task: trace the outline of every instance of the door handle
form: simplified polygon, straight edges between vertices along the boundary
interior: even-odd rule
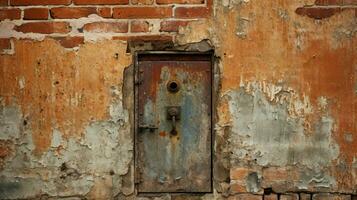
[[[169,106],[171,107],[167,107],[167,119],[170,120],[171,120],[172,124],[172,129],[170,133],[173,135],[177,135],[176,126],[176,121],[180,119],[180,107],[178,106]]]

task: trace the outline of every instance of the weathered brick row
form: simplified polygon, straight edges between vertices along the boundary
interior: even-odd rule
[[[312,199],[313,200],[351,200],[351,195],[335,194],[323,193],[319,193],[321,194],[313,194]]]
[[[125,5],[129,4],[129,0],[73,0],[73,3],[77,5]]]
[[[97,9],[98,15],[104,18],[112,18],[112,9],[108,7],[101,7]]]
[[[85,17],[87,17],[92,14],[98,14],[97,8],[93,7],[56,7],[58,8],[53,8],[50,10],[51,16],[52,18],[59,19],[75,19]]]
[[[92,22],[94,23],[85,24],[83,28],[84,30],[88,32],[103,33],[109,32],[116,33],[127,33],[128,31],[128,22]]]
[[[58,41],[59,41],[59,42],[63,47],[68,48],[72,48],[77,47],[82,44],[84,44],[84,37],[78,36],[73,37],[67,36],[69,37],[55,37],[54,39]]]
[[[20,6],[37,5],[67,5],[71,4],[71,0],[10,0],[10,5]]]
[[[20,19],[21,17],[21,10],[16,8],[17,9],[0,9],[0,20],[8,19],[12,20],[16,19]]]
[[[177,7],[175,10],[174,18],[205,18],[209,16],[211,12],[210,11],[209,7]]]
[[[26,20],[43,20],[48,19],[49,14],[49,10],[46,8],[29,8],[24,10],[24,15],[23,19]]]
[[[71,30],[69,23],[65,22],[32,22],[30,23],[26,23],[15,27],[14,29],[19,32],[28,33],[39,33],[43,34],[60,33],[69,33]]]
[[[113,8],[113,18],[122,18],[133,19],[142,18],[146,19],[153,18],[167,18],[172,17],[172,7],[120,7],[118,8]]]
[[[155,1],[156,0],[131,0],[131,4],[134,5],[153,5]]]
[[[187,25],[189,21],[183,21],[171,20],[169,21],[162,21],[160,24],[160,31],[163,32],[178,32],[179,28],[179,27],[184,26],[186,26]]]
[[[357,1],[355,0],[316,0],[315,3],[315,5],[322,5],[326,6],[331,5],[357,5]]]
[[[116,36],[112,38],[115,40],[133,41],[155,41],[166,42],[170,42],[174,39],[172,35],[145,35],[143,36]]]
[[[131,32],[135,33],[142,32],[149,32],[150,30],[149,31],[150,25],[150,23],[146,21],[140,21],[136,20],[131,22]]]
[[[0,6],[7,6],[8,4],[8,0],[0,0]]]
[[[203,4],[206,2],[203,0],[156,0],[156,3],[159,4]]]
[[[341,12],[343,10],[340,8],[331,8],[313,7],[301,7],[296,9],[296,13],[300,15],[307,16],[311,18],[318,19],[322,19],[330,17],[337,13]]]
[[[9,49],[11,48],[11,39],[7,38],[0,38],[0,53],[2,50]]]

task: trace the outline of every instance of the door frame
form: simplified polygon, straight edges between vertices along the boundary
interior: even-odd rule
[[[134,101],[134,132],[133,137],[134,141],[133,146],[134,144],[134,185],[136,193],[141,196],[148,196],[166,194],[162,192],[146,193],[148,192],[138,192],[138,185],[140,181],[140,175],[138,175],[138,152],[137,147],[138,141],[137,133],[138,135],[138,112],[139,104],[137,96],[138,96],[138,91],[139,83],[138,85],[139,77],[138,79],[139,69],[139,59],[141,55],[189,55],[205,55],[210,56],[211,68],[211,130],[211,160],[210,158],[211,166],[211,184],[210,188],[211,192],[169,192],[169,194],[198,194],[202,193],[205,194],[209,193],[213,193],[214,185],[214,161],[215,151],[214,147],[215,141],[215,134],[214,126],[216,123],[217,114],[216,109],[217,92],[218,90],[215,78],[215,74],[217,70],[215,68],[215,55],[213,50],[208,51],[204,52],[194,51],[157,51],[151,50],[147,51],[146,50],[142,51],[136,51],[133,55],[134,71],[133,69]]]

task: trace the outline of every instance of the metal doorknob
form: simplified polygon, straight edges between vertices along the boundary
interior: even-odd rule
[[[176,135],[177,134],[176,127],[176,121],[180,119],[180,107],[178,106],[169,106],[171,107],[167,107],[167,119],[170,120],[171,120],[172,124],[172,128],[171,133],[172,135]]]

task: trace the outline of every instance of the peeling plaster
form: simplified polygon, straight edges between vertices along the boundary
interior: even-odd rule
[[[224,97],[229,105],[229,114],[231,117],[232,135],[230,139],[232,152],[232,162],[241,164],[250,160],[257,163],[260,166],[275,166],[302,165],[312,169],[329,166],[332,162],[339,154],[339,150],[338,146],[332,137],[334,123],[334,119],[327,115],[322,117],[316,122],[311,122],[313,131],[312,135],[308,135],[304,129],[304,125],[305,121],[304,116],[312,112],[312,109],[307,98],[302,99],[297,97],[295,92],[292,89],[284,90],[282,86],[277,86],[270,84],[266,87],[260,87],[261,83],[252,82],[246,84],[238,90],[227,92]]]

